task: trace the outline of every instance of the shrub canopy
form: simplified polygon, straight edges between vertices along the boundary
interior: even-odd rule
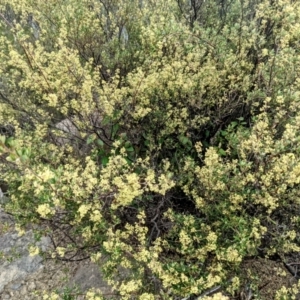
[[[82,0],[1,0],[0,7],[0,120],[2,135],[0,139],[1,181],[9,184],[10,201],[5,208],[15,215],[21,227],[29,222],[43,224],[41,231],[52,235],[56,250],[51,255],[66,259],[89,257],[100,264],[117,293],[124,299],[173,299],[193,294],[199,295],[215,285],[222,284],[233,294],[248,278],[239,274],[239,265],[248,258],[255,256],[281,255],[299,250],[300,158],[300,54],[300,2],[291,0],[155,0]],[[116,276],[120,267],[131,270],[124,279]]]

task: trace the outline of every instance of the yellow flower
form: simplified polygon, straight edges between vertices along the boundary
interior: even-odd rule
[[[90,290],[88,291],[87,291],[86,295],[86,299],[89,300],[101,300],[104,298],[98,294],[100,293],[96,293],[94,290]]]
[[[100,260],[100,259],[102,255],[100,252],[96,252],[98,253],[91,254],[91,261],[95,263]]]
[[[214,294],[213,296],[207,296],[202,299],[204,300],[229,300],[229,298],[228,297],[221,294],[222,293],[216,293],[218,294]]]
[[[132,280],[125,283],[123,282],[120,287],[119,289],[122,296],[126,296],[131,293],[137,290],[138,290],[141,285],[141,280]]]
[[[101,214],[99,210],[94,210],[91,214],[90,218],[91,220],[92,221],[96,223],[99,223],[102,219],[102,218]]]
[[[59,256],[62,257],[64,256],[66,249],[63,247],[57,247],[56,250]]]
[[[153,294],[145,293],[143,293],[139,298],[139,300],[155,300],[155,298]]]
[[[267,56],[268,54],[268,49],[264,48],[263,50],[262,48],[262,56]]]
[[[34,246],[30,246],[29,250],[29,254],[30,256],[34,256],[38,255],[40,250],[39,249],[38,247]]]
[[[82,219],[87,213],[91,207],[91,205],[83,204],[79,207],[78,211],[80,216],[80,219]]]
[[[15,225],[15,229],[18,233],[18,236],[22,236],[26,233],[25,232],[24,228],[23,228],[18,224]]]
[[[41,216],[41,217],[45,218],[49,215],[53,213],[53,209],[51,208],[49,204],[40,204],[37,209],[37,211]]]
[[[47,295],[47,294],[43,296],[43,300],[57,300],[59,299],[59,295],[53,292],[49,295]]]

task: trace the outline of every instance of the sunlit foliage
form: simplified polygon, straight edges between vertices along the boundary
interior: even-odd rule
[[[234,294],[248,279],[238,277],[240,264],[249,257],[288,253],[299,250],[300,158],[300,2],[290,0],[158,0],[154,1],[134,0],[2,0],[0,4],[0,67],[1,181],[8,183],[10,199],[6,209],[15,215],[21,227],[29,222],[43,225],[37,237],[46,232],[52,236],[56,249],[51,256],[73,260],[88,257],[101,265],[109,282],[123,299],[174,299],[192,294],[199,295],[211,287],[221,284]],[[128,269],[125,278],[118,275],[119,268]],[[96,294],[90,291],[87,299],[98,299]],[[277,294],[281,297],[286,291],[282,288]]]

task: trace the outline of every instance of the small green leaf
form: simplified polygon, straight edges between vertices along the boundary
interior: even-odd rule
[[[128,141],[126,141],[124,145],[125,148],[127,148],[131,147],[131,143]]]
[[[223,149],[219,149],[218,152],[221,156],[226,156],[227,154]]]
[[[29,156],[31,152],[30,153],[30,149],[26,148],[24,148],[23,151],[23,155]]]
[[[101,158],[101,162],[103,166],[106,166],[108,164],[109,158],[105,156]]]
[[[178,137],[179,141],[184,145],[188,143],[189,141],[190,140],[186,137],[182,135]]]
[[[15,141],[14,141],[13,137],[8,137],[10,138],[7,138],[5,142],[7,143],[5,144],[11,147],[13,147],[15,145]]]
[[[109,124],[111,121],[111,117],[107,116],[105,116],[102,121],[103,122],[101,122],[104,126]]]
[[[121,110],[115,110],[113,114],[113,116],[114,118],[118,118],[122,112]]]
[[[125,159],[128,165],[131,165],[132,163],[132,162],[129,158],[125,157]]]
[[[23,155],[19,158],[21,158],[21,162],[22,160],[23,162],[28,160],[28,156],[24,155]]]
[[[114,126],[113,124],[112,131],[112,137],[113,139],[116,135],[116,133],[117,133],[119,128],[119,124],[115,124]]]
[[[22,156],[23,152],[23,150],[21,149],[16,149],[16,154],[17,152],[18,156]]]
[[[211,135],[210,134],[209,130],[206,130],[205,133],[205,138],[207,138]]]
[[[149,140],[145,140],[144,143],[144,144],[147,148],[150,144],[150,141]]]
[[[103,157],[101,156],[106,156],[107,154],[103,149],[99,149],[97,153],[99,155],[97,156]]]
[[[100,147],[103,147],[104,145],[104,143],[101,139],[97,139],[96,142]]]
[[[221,130],[221,135],[225,137],[227,135],[227,131],[225,131]]]
[[[186,146],[190,148],[192,147],[192,141],[187,137],[182,135],[181,134],[178,138],[182,145]]]
[[[96,137],[94,134],[93,134],[89,136],[87,140],[87,145],[88,145],[95,141]]]

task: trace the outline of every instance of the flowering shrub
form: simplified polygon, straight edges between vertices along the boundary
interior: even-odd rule
[[[2,0],[0,6],[0,125],[14,129],[0,136],[1,180],[9,185],[10,201],[5,208],[18,218],[20,228],[27,223],[43,224],[36,237],[46,233],[51,235],[55,249],[51,256],[69,260],[89,258],[100,264],[109,282],[123,299],[173,299],[193,294],[198,295],[218,284],[226,286],[243,261],[249,256],[280,254],[299,251],[300,115],[300,83],[298,76],[300,69],[300,2],[290,0],[199,1],[167,0],[150,1],[130,0],[47,0]],[[235,277],[229,290],[233,293],[243,284]],[[121,267],[129,270],[128,275],[121,279],[118,274]],[[90,292],[89,297],[95,299],[101,297]]]

